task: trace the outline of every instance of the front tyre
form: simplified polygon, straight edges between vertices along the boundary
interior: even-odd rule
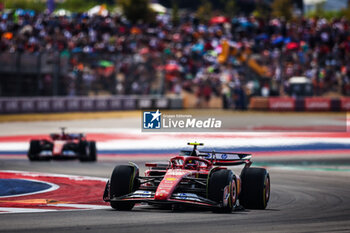
[[[240,204],[244,207],[248,209],[264,209],[266,208],[270,198],[270,178],[269,174],[266,169],[262,168],[247,168],[243,170],[241,175],[242,183],[242,191],[239,198]]]
[[[234,173],[230,170],[223,169],[221,170],[215,171],[210,175],[208,185],[208,198],[220,204],[220,209],[214,209],[215,212],[221,212],[230,213],[236,204],[237,196],[237,192],[235,178]]]
[[[81,141],[79,144],[79,160],[82,162],[92,162],[97,160],[97,156],[96,145],[95,141]]]
[[[110,183],[110,199],[121,197],[134,191],[138,188],[138,182],[137,178],[139,174],[138,168],[134,166],[126,165],[120,165],[115,167],[111,176]],[[110,204],[113,209],[123,211],[130,210],[134,207],[135,203],[131,202],[115,201],[111,201]]]

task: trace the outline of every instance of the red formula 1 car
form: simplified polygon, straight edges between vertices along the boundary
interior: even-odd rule
[[[135,203],[146,203],[155,205],[175,207],[188,205],[211,208],[212,210],[222,212],[230,212],[234,209],[242,208],[255,209],[265,209],[268,203],[270,195],[270,179],[269,174],[265,168],[250,168],[251,163],[251,154],[201,151],[197,151],[197,145],[204,145],[200,143],[187,143],[194,146],[193,150],[185,151],[181,151],[179,156],[174,157],[170,159],[169,163],[145,163],[149,169],[145,171],[145,176],[140,176],[138,167],[133,163],[126,165],[119,165],[115,167],[109,181],[107,182],[103,197],[104,201],[109,202],[112,207],[117,210],[130,210],[134,207]],[[232,166],[245,164],[240,175],[235,174],[233,171],[221,166]]]
[[[29,160],[34,161],[42,160],[59,159],[72,159],[77,158],[81,161],[96,161],[97,155],[96,149],[96,145],[95,141],[87,141],[87,140],[84,134],[69,134],[65,133],[65,128],[61,128],[61,134],[50,134],[50,139],[32,140],[30,142],[30,146],[28,152],[28,156]]]

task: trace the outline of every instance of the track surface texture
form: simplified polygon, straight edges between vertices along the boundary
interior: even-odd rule
[[[219,214],[204,210],[181,210],[177,211],[163,210],[149,206],[137,206],[131,211],[121,212],[110,209],[82,211],[66,211],[39,213],[2,214],[0,220],[1,232],[136,232],[275,232],[350,232],[350,205],[349,172],[333,171],[334,172],[298,170],[289,170],[271,167],[269,171],[271,176],[271,198],[267,210],[249,210],[237,211],[230,214]],[[94,165],[93,172],[89,172],[89,167],[78,162],[62,163],[58,161],[41,163],[41,167],[47,167],[42,171],[61,172],[68,174],[91,175],[108,178],[115,164],[123,163],[122,161],[113,163],[99,162]],[[1,163],[1,167],[26,170],[30,167],[34,170],[42,170],[37,165],[32,167],[30,162],[14,160]],[[140,162],[140,166],[144,163]]]
[[[138,205],[131,211],[115,211],[111,208],[94,210],[59,211],[40,213],[12,213],[0,215],[0,232],[101,232],[195,232],[350,232],[350,165],[350,155],[343,155],[337,159],[335,155],[330,155],[333,159],[314,156],[307,161],[303,158],[290,156],[282,159],[269,157],[268,158],[260,157],[255,159],[257,165],[266,166],[270,173],[271,181],[271,198],[266,210],[247,210],[235,211],[229,214],[223,214],[213,213],[208,210],[165,210],[146,205]],[[12,170],[91,176],[103,178],[109,178],[115,165],[134,160],[130,154],[130,158],[101,158],[97,163],[82,163],[75,161],[30,162],[24,157],[6,157],[0,158],[0,170]],[[0,125],[2,135],[10,135],[35,133],[39,134],[57,130],[61,122],[36,122],[35,124],[27,123],[4,123]],[[97,120],[95,127],[109,129],[112,122],[114,127],[125,124],[125,119],[115,120]],[[64,125],[75,129],[90,130],[77,121],[66,121]],[[144,163],[146,159],[135,162],[140,166],[141,172],[145,170]],[[137,122],[137,118],[129,122]],[[84,192],[80,196],[84,200]]]

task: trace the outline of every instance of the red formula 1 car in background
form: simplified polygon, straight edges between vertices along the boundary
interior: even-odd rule
[[[95,141],[87,141],[87,140],[84,134],[69,134],[65,132],[65,128],[61,128],[61,134],[50,134],[50,139],[30,140],[30,146],[28,152],[28,156],[29,160],[34,161],[56,159],[72,159],[77,158],[81,161],[96,161],[97,158],[96,145]]]
[[[207,207],[219,212],[231,212],[232,210],[244,207],[248,209],[265,209],[268,203],[270,195],[270,179],[269,174],[265,168],[251,168],[251,155],[242,153],[211,152],[207,151],[198,151],[196,146],[204,145],[200,143],[187,143],[194,146],[193,150],[185,151],[181,151],[179,155],[170,159],[169,163],[145,163],[149,169],[145,171],[145,176],[139,176],[139,169],[136,164],[132,163],[128,165],[119,165],[115,167],[109,181],[107,182],[103,198],[105,202],[110,202],[111,207],[117,210],[130,210],[134,207],[135,203],[146,203],[156,205],[173,207],[190,205],[201,207]],[[243,168],[240,175],[235,174],[233,171],[222,166],[232,166],[244,164]]]

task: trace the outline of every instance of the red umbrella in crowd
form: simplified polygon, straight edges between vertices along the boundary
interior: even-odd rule
[[[174,63],[167,63],[169,64],[165,65],[165,69],[167,72],[178,71],[179,71],[180,68],[178,64]]]
[[[210,23],[213,24],[218,24],[228,22],[228,18],[223,16],[216,16],[212,18],[211,17]]]
[[[145,47],[141,49],[139,53],[142,55],[148,54],[149,52],[149,48]]]
[[[133,34],[141,34],[141,30],[137,27],[132,27],[130,31],[132,35]]]
[[[299,44],[295,42],[291,42],[287,44],[286,47],[288,50],[291,50],[299,48]]]
[[[5,32],[2,36],[4,38],[8,40],[11,40],[13,37],[13,33],[9,32]]]

